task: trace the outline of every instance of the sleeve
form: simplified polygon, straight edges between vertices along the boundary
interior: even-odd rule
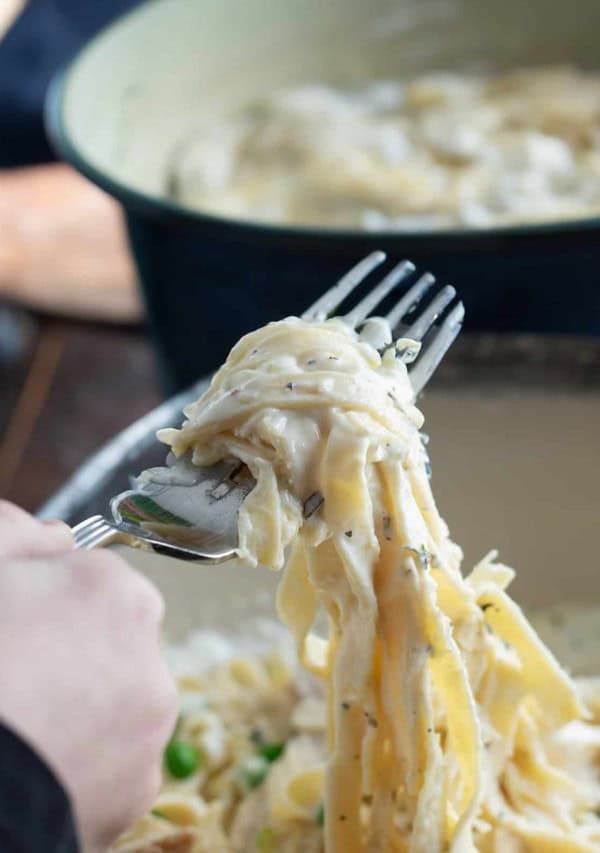
[[[80,851],[70,804],[66,793],[49,768],[23,740],[0,724],[0,851],[6,853],[76,853]]]
[[[140,0],[30,0],[0,43],[0,169],[55,160],[44,130],[43,107],[48,85],[55,72],[67,63],[87,40],[113,18],[135,6]]]

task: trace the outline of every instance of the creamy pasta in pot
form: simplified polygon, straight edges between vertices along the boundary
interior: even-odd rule
[[[410,231],[460,227],[479,227],[578,218],[600,214],[600,74],[567,68],[543,67],[495,74],[441,72],[426,74],[404,82],[385,80],[354,88],[320,84],[308,85],[274,93],[224,118],[201,124],[176,148],[169,168],[168,191],[181,205],[222,216],[276,223],[361,229]]]
[[[165,759],[165,789],[154,810],[116,846],[118,851],[258,851],[293,853],[472,853],[592,853],[600,848],[600,679],[576,680],[561,666],[506,590],[515,574],[491,553],[466,574],[461,571],[461,550],[452,541],[433,499],[420,429],[423,419],[415,404],[405,361],[415,342],[389,347],[382,355],[339,320],[308,322],[289,317],[248,335],[237,344],[203,396],[188,408],[181,430],[163,430],[158,436],[178,455],[191,450],[195,464],[205,465],[227,457],[244,461],[257,482],[238,513],[240,561],[281,571],[277,602],[280,619],[289,628],[300,669],[277,643],[276,650],[221,662],[203,675],[190,670],[181,676],[182,714]],[[324,610],[327,631],[313,628]]]

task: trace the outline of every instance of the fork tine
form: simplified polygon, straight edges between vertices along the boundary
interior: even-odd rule
[[[424,273],[415,283],[403,296],[394,307],[386,316],[389,326],[393,333],[395,329],[406,314],[418,304],[424,295],[431,287],[435,281],[435,277],[430,273]]]
[[[106,528],[102,526],[84,536],[81,536],[75,540],[75,550],[88,550],[94,547],[95,542],[105,534]]]
[[[74,529],[75,547],[78,550],[89,550],[113,539],[119,534],[113,525],[101,516],[96,516],[83,522]]]
[[[404,335],[417,341],[421,340],[443,311],[449,305],[456,295],[456,290],[452,285],[446,285],[411,325],[405,330]]]
[[[107,525],[105,521],[89,527],[85,532],[80,532],[75,539],[75,544],[76,548],[85,548],[89,542],[95,540],[97,536],[107,529]]]
[[[408,260],[404,260],[394,267],[372,291],[366,296],[347,314],[344,317],[345,322],[353,328],[366,319],[377,306],[391,291],[400,281],[415,271],[415,265]]]
[[[89,535],[91,533],[100,527],[105,523],[105,519],[100,514],[89,518],[81,522],[72,528],[72,533],[74,538],[75,546],[78,547],[80,541],[85,540]]]
[[[73,526],[71,530],[74,535],[76,535],[90,526],[104,520],[102,515],[97,514],[86,519]]]
[[[461,330],[465,312],[463,303],[459,302],[449,313],[442,322],[431,334],[422,346],[417,359],[409,369],[409,374],[415,395],[418,395],[427,383],[443,357]]]
[[[333,286],[328,290],[302,314],[302,319],[309,321],[321,321],[327,318],[360,283],[378,266],[386,260],[386,254],[381,251],[375,251],[360,261]]]
[[[103,526],[86,537],[78,540],[76,544],[76,550],[90,550],[94,548],[99,544],[105,540],[108,536],[113,534],[113,530],[107,526]]]

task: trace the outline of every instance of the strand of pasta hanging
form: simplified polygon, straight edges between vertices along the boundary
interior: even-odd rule
[[[589,721],[575,685],[539,639],[506,591],[514,573],[488,556],[466,579],[460,572],[461,555],[438,512],[430,488],[427,460],[419,432],[422,424],[405,366],[392,349],[381,356],[338,320],[310,324],[291,317],[247,335],[236,346],[202,398],[188,408],[182,430],[163,430],[159,436],[178,455],[192,448],[194,463],[205,465],[230,456],[245,462],[257,482],[239,515],[239,554],[242,561],[283,571],[278,594],[279,615],[293,634],[301,663],[326,683],[329,750],[325,769],[298,761],[296,785],[287,785],[300,802],[316,779],[323,785],[325,850],[329,853],[488,851],[503,849],[592,853],[600,843],[600,823],[594,812],[600,800],[600,786],[592,768],[600,753],[600,728]],[[327,615],[327,636],[313,630],[321,610]]]

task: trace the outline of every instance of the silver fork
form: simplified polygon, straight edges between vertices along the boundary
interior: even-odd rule
[[[76,549],[90,549],[119,541],[182,559],[217,563],[234,557],[237,544],[237,513],[242,502],[255,484],[248,472],[239,462],[225,461],[207,468],[195,467],[187,454],[165,467],[144,472],[136,487],[113,498],[110,505],[112,520],[99,515],[87,519],[73,528]],[[360,284],[387,259],[385,253],[377,251],[364,258],[303,313],[302,318],[308,321],[319,321],[337,315],[380,349],[385,349],[394,341],[405,338],[421,343],[418,352],[405,351],[404,355],[415,394],[420,393],[460,331],[464,315],[464,305],[457,300],[454,287],[447,285],[434,292],[435,277],[427,272],[421,275],[382,318],[374,318],[373,313],[395,289],[415,272],[415,265],[405,259],[397,264],[369,292],[344,314],[337,313]],[[304,513],[306,517],[317,511],[323,498],[314,492],[305,500]],[[432,297],[424,306],[426,293]]]

